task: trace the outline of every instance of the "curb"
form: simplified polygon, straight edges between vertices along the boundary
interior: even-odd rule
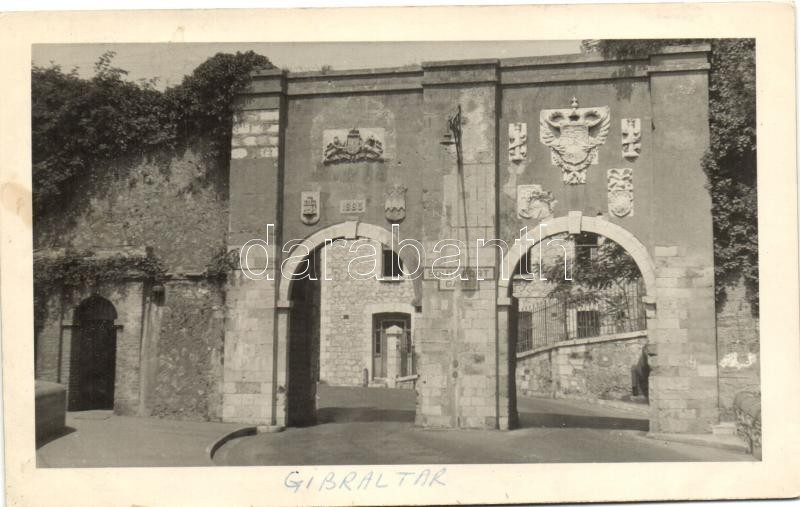
[[[206,449],[206,454],[213,465],[213,460],[214,456],[219,449],[227,442],[234,439],[257,434],[257,430],[256,426],[248,426],[239,428],[223,435],[210,444]]]
[[[736,437],[729,439],[721,439],[711,434],[683,434],[661,433],[648,432],[644,436],[649,439],[703,446],[708,447],[739,452],[746,454],[750,454],[748,446]]]

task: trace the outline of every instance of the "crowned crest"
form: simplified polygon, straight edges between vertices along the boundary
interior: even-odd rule
[[[608,211],[613,215],[620,218],[633,215],[633,184],[632,180],[633,172],[632,168],[622,168],[618,169],[609,169],[607,173],[608,181]]]
[[[553,209],[557,202],[553,197],[552,192],[544,191],[540,185],[536,184],[530,185],[521,185],[517,187],[517,210],[518,218],[527,219],[541,220],[553,215]]]
[[[338,130],[324,132],[324,138],[330,133],[330,139],[326,141],[323,156],[323,164],[330,164],[344,162],[375,161],[382,161],[384,152],[383,143],[377,129],[366,129],[374,132],[367,133],[365,139],[357,127],[347,131]]]
[[[398,222],[404,219],[406,215],[406,197],[407,187],[401,184],[395,184],[387,191],[385,203],[385,214],[388,221],[393,222]]]
[[[585,184],[587,166],[597,163],[597,147],[605,143],[610,127],[610,112],[608,107],[579,108],[577,98],[573,97],[571,104],[571,109],[542,110],[540,114],[540,142],[551,148],[551,155],[552,163],[562,169],[564,183],[569,184]]]
[[[622,153],[623,157],[629,160],[633,160],[639,157],[641,150],[641,119],[623,118],[621,121],[622,147]]]
[[[316,224],[320,218],[320,191],[303,191],[301,194],[301,219],[304,224],[309,225]]]
[[[509,123],[508,134],[509,146],[508,144],[509,157],[509,161],[514,162],[520,162],[526,159],[527,153],[527,123]]]

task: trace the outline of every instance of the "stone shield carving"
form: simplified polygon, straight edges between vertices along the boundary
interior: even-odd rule
[[[527,153],[527,123],[509,123],[508,134],[509,143],[508,147],[509,157],[509,161],[514,162],[520,162],[526,159]]]
[[[517,212],[518,218],[541,220],[553,215],[553,208],[557,202],[553,197],[552,192],[544,191],[540,185],[536,184],[530,185],[521,185],[517,187]]]
[[[607,106],[601,107],[579,108],[577,99],[573,97],[571,104],[571,109],[564,109],[542,110],[540,114],[540,142],[551,148],[551,155],[552,163],[562,169],[563,181],[568,184],[585,184],[586,172],[589,165],[597,163],[597,148],[605,143],[610,127],[610,111]]]
[[[633,202],[634,198],[632,177],[634,171],[630,168],[622,168],[620,169],[609,169],[607,173],[608,181],[608,209],[609,213],[617,217],[633,216]]]
[[[311,225],[316,224],[320,218],[320,191],[303,191],[301,194],[301,219],[304,224]]]
[[[362,129],[354,128],[350,130],[343,129],[325,130],[323,134],[323,164],[332,164],[344,162],[377,161],[383,161],[384,149],[384,139],[385,133],[384,129]]]
[[[621,120],[622,148],[622,154],[625,159],[632,160],[638,158],[641,151],[641,119],[637,119],[625,118]]]
[[[388,221],[393,222],[398,222],[404,219],[406,215],[406,197],[407,187],[401,184],[394,184],[387,192],[385,203],[385,214]]]

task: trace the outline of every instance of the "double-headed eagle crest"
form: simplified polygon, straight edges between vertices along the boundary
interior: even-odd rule
[[[562,169],[563,181],[567,184],[585,184],[586,170],[590,164],[596,163],[597,155],[597,147],[605,143],[610,129],[610,113],[608,107],[579,108],[577,99],[573,97],[570,109],[542,110],[540,114],[540,142],[551,148],[552,163]]]

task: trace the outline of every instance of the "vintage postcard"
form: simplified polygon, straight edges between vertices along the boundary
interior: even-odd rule
[[[578,502],[794,497],[800,486],[797,195],[793,7],[786,3],[118,12],[9,14],[0,17],[5,54],[0,131],[3,372],[8,505],[266,505],[403,505]]]

